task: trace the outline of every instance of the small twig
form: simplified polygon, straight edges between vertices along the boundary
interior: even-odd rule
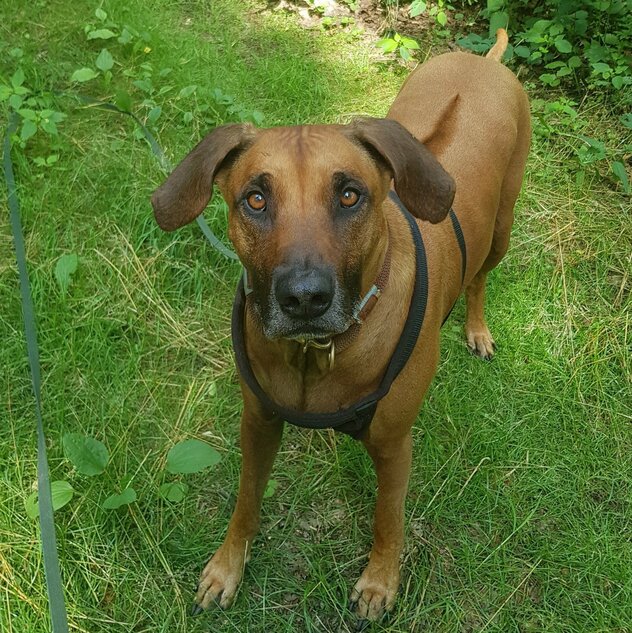
[[[488,628],[488,627],[496,618],[500,612],[510,600],[525,583],[533,573],[540,563],[542,559],[539,559],[535,564],[529,571],[515,589],[511,592],[484,626],[480,629],[479,633],[481,633]]]
[[[478,470],[479,470],[483,463],[490,460],[490,458],[486,456],[486,457],[482,458],[467,479],[455,499],[458,500],[467,486]]]

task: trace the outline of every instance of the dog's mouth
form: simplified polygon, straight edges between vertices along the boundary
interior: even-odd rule
[[[264,334],[269,340],[293,340],[305,343],[306,341],[325,342],[346,331],[353,322],[352,311],[345,308],[344,303],[341,297],[335,296],[331,306],[326,312],[317,318],[308,320],[292,318],[285,313],[275,301],[270,301],[263,305],[255,299],[253,305]]]
[[[326,343],[336,336],[347,330],[351,323],[347,323],[342,329],[328,329],[316,327],[306,328],[304,325],[286,333],[286,334],[279,337],[284,339],[291,340],[302,343],[310,342],[321,343]]]
[[[286,317],[277,317],[270,320],[264,321],[263,326],[264,333],[268,339],[279,339],[292,340],[304,343],[308,341],[319,342],[325,342],[342,333],[348,329],[352,322],[351,318],[337,318],[332,315],[330,318],[319,318],[318,321],[312,323],[300,322],[292,322],[293,320]]]
[[[291,340],[303,342],[325,343],[346,331],[354,322],[354,309],[359,301],[359,292],[354,290],[356,279],[334,277],[329,295],[321,302],[318,293],[312,293],[312,304],[304,309],[299,309],[294,299],[286,297],[278,291],[278,283],[261,283],[267,279],[263,276],[256,278],[253,274],[251,284],[250,303],[264,336],[271,340]]]

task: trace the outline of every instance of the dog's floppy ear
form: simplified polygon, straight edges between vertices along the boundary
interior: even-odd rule
[[[153,193],[151,200],[156,220],[160,227],[167,231],[172,231],[192,221],[204,210],[212,195],[213,182],[217,173],[227,160],[251,143],[257,130],[250,124],[228,124],[217,128],[207,135],[179,164],[160,187]]]
[[[378,161],[382,161],[391,172],[396,192],[408,210],[418,218],[435,223],[444,219],[450,210],[454,198],[456,186],[454,181],[425,146],[414,138],[401,124],[391,119],[367,118],[355,119],[349,127],[351,135],[365,147]]]

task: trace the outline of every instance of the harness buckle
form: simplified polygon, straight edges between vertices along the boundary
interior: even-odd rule
[[[244,294],[247,296],[253,292],[253,288],[250,283],[250,280],[248,272],[246,268],[244,266],[243,271],[243,282]]]
[[[353,316],[354,321],[360,324],[363,322],[362,313],[369,301],[372,297],[379,298],[381,294],[381,291],[375,283],[365,295],[354,311]]]

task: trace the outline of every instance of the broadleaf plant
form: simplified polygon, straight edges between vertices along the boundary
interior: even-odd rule
[[[65,456],[73,465],[79,473],[88,476],[94,476],[103,473],[109,460],[109,454],[107,449],[103,443],[94,438],[77,433],[68,433],[63,436],[62,442]]]
[[[187,474],[199,472],[208,467],[218,464],[221,460],[221,456],[214,448],[202,441],[195,439],[190,439],[179,442],[169,450],[167,457],[166,470],[171,473],[178,474]]]

